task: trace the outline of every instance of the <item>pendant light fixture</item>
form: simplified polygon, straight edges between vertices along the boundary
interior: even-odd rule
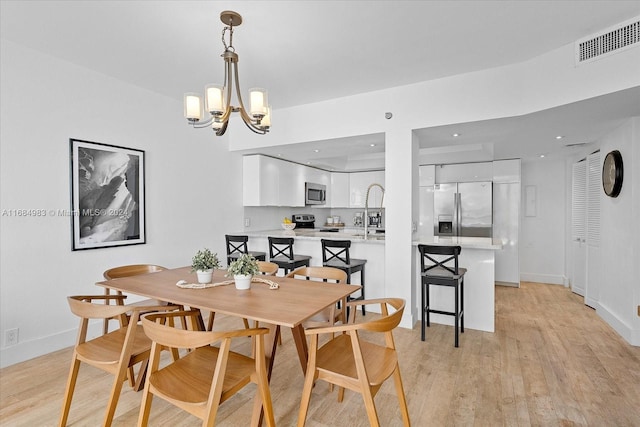
[[[224,81],[223,85],[210,84],[205,87],[204,105],[201,95],[194,93],[185,93],[184,98],[184,116],[193,127],[202,128],[211,126],[218,136],[223,135],[226,131],[230,117],[232,112],[239,112],[242,119],[249,129],[258,134],[265,134],[269,131],[271,119],[271,109],[268,103],[267,90],[260,88],[249,89],[250,108],[247,112],[242,99],[238,74],[238,56],[233,45],[233,29],[242,23],[241,15],[233,11],[223,11],[220,15],[220,19],[225,25],[222,34],[222,42],[225,49],[222,55],[225,63]],[[232,95],[234,91],[239,106],[232,106]],[[203,112],[203,108],[210,116],[206,121],[202,121]],[[224,37],[228,34],[228,43]]]

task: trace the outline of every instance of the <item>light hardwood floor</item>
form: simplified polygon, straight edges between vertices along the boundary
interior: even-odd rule
[[[413,426],[529,426],[640,426],[640,348],[629,345],[590,309],[582,304],[582,299],[562,286],[524,283],[521,288],[496,287],[496,330],[494,334],[470,330],[462,334],[459,349],[453,348],[453,330],[451,326],[433,325],[427,331],[427,342],[420,342],[419,324],[414,330],[396,329],[395,336],[401,357],[400,364]],[[4,426],[41,426],[56,425],[72,350],[66,349],[0,370],[0,424]],[[271,387],[277,426],[295,426],[303,380],[290,332],[285,331],[274,369]],[[368,426],[361,397],[347,391],[343,404],[336,401],[337,391],[330,392],[326,384],[320,382],[313,392],[307,426]],[[100,425],[112,377],[83,365],[70,414],[70,425],[81,426]],[[251,385],[221,406],[217,425],[245,427],[249,425],[254,389]],[[151,426],[197,426],[200,421],[156,399],[152,407]],[[388,381],[375,398],[382,426],[398,426],[402,424],[392,382]],[[113,425],[130,426],[136,423],[141,395],[124,386]],[[216,318],[217,328],[242,326],[239,320],[220,316]]]

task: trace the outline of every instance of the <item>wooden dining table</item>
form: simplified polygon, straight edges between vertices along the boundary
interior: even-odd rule
[[[259,276],[279,284],[277,289],[271,289],[267,283],[253,282],[249,290],[237,290],[233,283],[224,285],[198,289],[184,288],[177,286],[177,282],[184,280],[187,284],[198,283],[196,275],[188,266],[151,273],[96,282],[98,286],[181,305],[206,311],[257,321],[262,326],[271,328],[265,344],[265,351],[267,359],[267,373],[270,380],[279,338],[281,327],[290,328],[293,336],[303,373],[306,372],[308,353],[307,341],[304,333],[303,322],[326,308],[342,300],[352,293],[360,289],[359,285],[327,283],[274,276]],[[215,269],[212,284],[229,281],[225,270]]]

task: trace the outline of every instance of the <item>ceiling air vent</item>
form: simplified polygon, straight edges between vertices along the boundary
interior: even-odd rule
[[[592,61],[624,50],[640,43],[640,17],[638,17],[596,34],[582,39],[576,42],[576,63],[580,64]]]

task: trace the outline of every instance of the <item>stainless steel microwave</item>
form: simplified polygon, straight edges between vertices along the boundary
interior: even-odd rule
[[[326,202],[326,186],[321,184],[305,182],[305,205],[324,205]]]

